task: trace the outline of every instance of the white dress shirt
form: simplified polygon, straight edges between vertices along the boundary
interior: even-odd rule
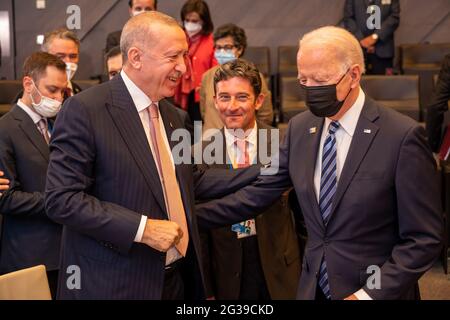
[[[158,106],[158,113],[159,111],[159,102],[152,102],[150,98],[129,78],[122,69],[121,75],[126,87],[130,94],[141,120],[152,154],[154,160],[155,158],[155,154],[150,135],[150,123],[148,107],[153,103]],[[165,130],[164,124],[160,113],[158,119],[159,120],[163,141],[169,153],[171,162],[175,170],[175,168],[170,147]],[[166,265],[169,265],[182,257],[174,245],[172,248],[168,250],[166,258]],[[141,242],[147,221],[147,216],[142,215],[140,224],[134,240],[136,242]],[[167,208],[167,201],[165,193],[163,192],[165,202]],[[162,185],[162,178],[158,169],[159,177]],[[168,211],[167,213],[170,220],[170,214]],[[157,163],[156,159],[154,163]]]
[[[344,166],[346,159],[352,140],[365,100],[365,95],[362,89],[360,87],[357,99],[354,104],[343,116],[339,121],[340,126],[335,134],[336,141],[337,157],[336,161],[337,169],[337,180],[338,182]],[[322,166],[322,158],[323,146],[329,131],[329,125],[333,120],[326,118],[324,124],[320,141],[320,144],[316,161],[314,176],[314,186],[317,200],[319,203],[321,174]],[[355,293],[356,297],[360,300],[372,300],[368,294],[361,288],[359,291]]]
[[[242,155],[240,150],[235,142],[237,138],[233,134],[233,129],[229,130],[229,129],[224,128],[224,132],[225,138],[226,148],[229,159],[232,161],[233,167],[237,167],[236,162],[237,164],[237,159],[243,159],[243,155]],[[248,147],[247,152],[248,152],[250,164],[255,164],[257,161],[257,135],[258,131],[256,121],[254,126],[245,138],[248,143]]]

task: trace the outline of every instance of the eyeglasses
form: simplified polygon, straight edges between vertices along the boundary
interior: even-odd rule
[[[237,46],[233,45],[226,45],[222,46],[216,45],[214,47],[215,50],[227,50],[225,51],[231,50]]]

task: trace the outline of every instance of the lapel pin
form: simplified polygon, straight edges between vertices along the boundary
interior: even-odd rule
[[[313,127],[309,128],[309,133],[311,134],[315,134],[317,130],[317,128],[316,127]]]
[[[369,134],[371,133],[371,130],[369,129],[364,129],[364,133]]]
[[[173,129],[174,128],[172,123],[170,121],[169,123],[170,127]]]

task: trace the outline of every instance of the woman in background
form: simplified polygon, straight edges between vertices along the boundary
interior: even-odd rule
[[[201,121],[201,116],[199,104],[200,100],[199,89],[203,73],[217,64],[214,54],[214,46],[212,34],[213,29],[214,29],[208,6],[204,0],[188,0],[183,6],[181,12],[181,18],[184,29],[187,35],[189,45],[188,66],[188,70],[183,77],[175,96],[175,102],[188,112],[192,121]]]

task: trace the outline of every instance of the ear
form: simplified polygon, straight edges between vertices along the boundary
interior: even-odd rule
[[[142,66],[142,57],[141,52],[138,48],[134,47],[132,47],[128,50],[127,54],[128,60],[128,64],[134,68],[140,70]]]
[[[362,72],[361,68],[357,63],[350,68],[350,72],[349,72],[352,79],[351,87],[352,89],[359,86],[362,74]]]
[[[31,77],[27,76],[25,76],[22,80],[23,87],[24,91],[24,93],[31,94],[31,91],[32,93],[34,87],[33,84],[33,79]]]
[[[255,109],[256,111],[260,109],[261,108],[263,104],[265,99],[265,95],[261,93],[260,93],[256,99],[255,102]]]

